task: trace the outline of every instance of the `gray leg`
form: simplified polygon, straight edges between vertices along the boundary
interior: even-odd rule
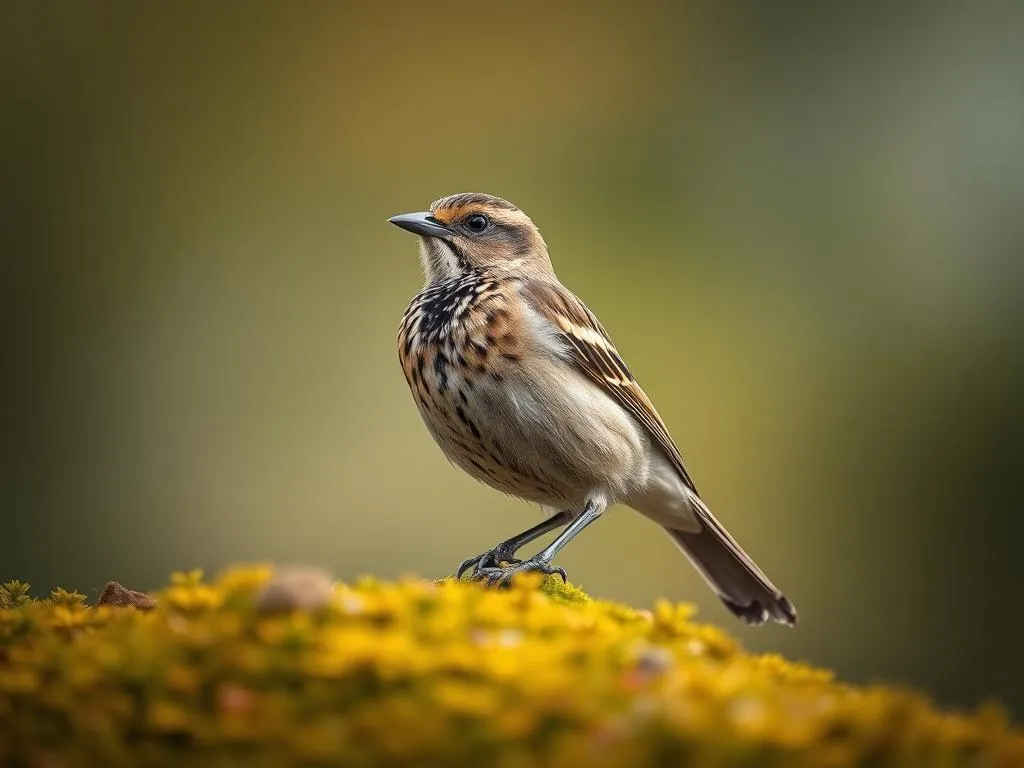
[[[503,561],[514,565],[522,562],[514,558],[515,553],[524,545],[569,522],[572,516],[570,511],[563,510],[540,523],[502,542],[489,551],[468,559],[461,564],[456,574],[456,578],[460,578],[467,569],[473,567],[474,575],[484,568],[499,568]]]
[[[566,574],[563,568],[551,566],[551,559],[586,527],[600,516],[604,510],[604,505],[591,500],[586,505],[582,513],[566,527],[546,549],[525,561],[505,567],[489,567],[479,568],[476,572],[477,577],[486,579],[489,584],[501,584],[508,583],[516,573],[536,571],[546,574],[559,574],[565,582]]]

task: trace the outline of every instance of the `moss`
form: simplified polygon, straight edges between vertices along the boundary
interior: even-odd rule
[[[30,585],[16,580],[0,585],[0,610],[8,610],[20,607],[30,602],[31,598],[29,594]]]
[[[648,612],[592,599],[571,585],[525,579],[501,592],[451,580],[332,584],[316,608],[287,609],[286,589],[274,592],[274,611],[259,608],[275,576],[269,567],[233,569],[210,583],[197,574],[177,574],[146,611],[111,605],[89,607],[76,593],[54,592],[48,600],[30,601],[23,584],[0,587],[0,591],[0,765],[76,766],[81,765],[450,765],[525,766],[529,765],[1024,766],[1024,737],[995,705],[960,714],[940,711],[919,694],[887,687],[853,687],[834,680],[830,672],[768,655],[751,655],[724,631],[694,621],[691,607],[661,602]]]

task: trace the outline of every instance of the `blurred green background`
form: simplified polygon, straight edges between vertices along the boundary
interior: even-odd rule
[[[1024,301],[1024,56],[1022,3],[622,3],[114,3],[6,2],[1,26],[3,441],[0,576],[95,593],[110,578],[139,589],[160,586],[171,570],[255,561],[316,563],[347,579],[362,574],[443,576],[464,558],[537,521],[538,512],[470,480],[448,464],[422,427],[397,362],[395,338],[402,310],[421,284],[415,241],[385,219],[458,191],[486,191],[515,201],[542,227],[560,277],[598,313],[674,433],[705,499],[801,611],[799,628],[745,629],[729,616],[659,529],[624,507],[613,510],[559,557],[573,579],[596,595],[649,606],[659,595],[692,602],[751,646],[832,667],[852,681],[893,680],[930,690],[946,704],[970,705],[994,695],[1024,715],[1021,462]]]

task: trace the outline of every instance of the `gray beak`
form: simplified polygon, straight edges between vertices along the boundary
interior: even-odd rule
[[[387,219],[391,223],[408,231],[426,237],[447,238],[454,234],[445,224],[437,219],[429,212],[412,213],[397,215]]]

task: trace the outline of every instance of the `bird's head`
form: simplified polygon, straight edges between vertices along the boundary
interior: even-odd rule
[[[546,245],[539,231],[528,216],[508,201],[489,195],[477,193],[462,193],[448,196],[435,201],[428,211],[394,216],[388,221],[421,237],[421,258],[428,283],[456,277],[474,268],[541,277],[553,273]]]

